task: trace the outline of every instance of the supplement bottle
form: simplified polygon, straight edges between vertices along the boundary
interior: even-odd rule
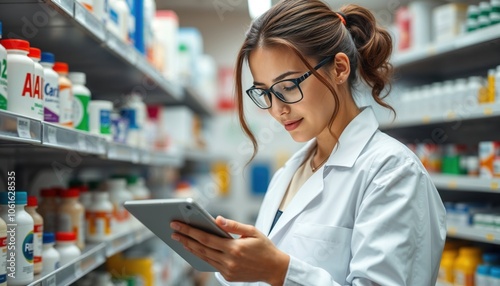
[[[490,276],[491,266],[487,265],[479,265],[476,270],[475,279],[475,286],[489,286]]]
[[[87,240],[95,242],[100,242],[105,240],[110,237],[113,233],[114,224],[113,211],[113,205],[109,199],[109,194],[106,192],[93,192],[93,203],[89,211],[90,212],[90,216],[88,227],[88,235]]]
[[[7,52],[5,48],[0,44],[0,110],[7,110],[8,97],[8,93],[7,62]],[[0,41],[2,38],[2,23],[0,20]]]
[[[135,175],[132,175],[127,177],[127,187],[130,192],[132,195],[134,200],[148,199],[150,195],[144,184],[144,180]]]
[[[71,81],[67,77],[69,69],[68,64],[61,62],[56,62],[53,68],[59,75],[59,100],[60,112],[59,123],[63,126],[73,128],[73,101],[74,99],[72,91],[72,85]]]
[[[84,131],[89,131],[89,119],[88,108],[91,96],[90,90],[85,86],[86,80],[86,76],[84,73],[76,72],[69,73],[69,78],[73,85],[72,89],[74,98],[73,105],[73,124],[76,129]]]
[[[60,114],[59,93],[59,76],[53,69],[55,62],[55,56],[51,53],[43,52],[41,56],[41,64],[44,69],[44,84],[43,88],[44,108],[44,122],[59,123]]]
[[[453,265],[458,253],[457,252],[456,250],[444,250],[442,256],[441,261],[439,269],[438,280],[442,282],[444,282],[453,283],[453,279],[454,275],[453,270]]]
[[[34,105],[35,111],[39,120],[44,120],[44,105],[43,92],[44,68],[40,63],[41,57],[41,53],[40,49],[31,47],[30,48],[28,56],[34,63],[34,71],[32,79],[32,85]]]
[[[0,286],[6,286],[7,284],[7,231],[7,226],[5,222],[1,217],[0,219]]]
[[[56,232],[56,243],[55,248],[60,256],[60,265],[61,267],[67,264],[81,255],[81,251],[79,247],[77,247],[76,242],[76,237],[75,233],[71,232]]]
[[[34,267],[34,274],[39,274],[42,270],[42,262],[43,226],[44,224],[42,216],[36,211],[38,204],[37,197],[33,196],[28,196],[28,201],[27,205],[25,209],[32,217],[34,221],[34,228],[33,245],[34,249],[33,251],[34,259],[33,257]]]
[[[481,262],[481,251],[479,248],[471,247],[463,247],[459,249],[459,254],[454,263],[454,285],[459,286],[474,286],[476,268]]]
[[[53,247],[55,243],[55,238],[54,233],[50,232],[43,232],[43,246],[42,257],[43,263],[42,272],[42,276],[46,275],[56,270],[60,265],[60,256],[58,251]]]
[[[123,205],[125,201],[134,199],[133,197],[127,189],[126,186],[126,179],[122,178],[112,178],[107,181],[107,187],[109,194],[110,200],[113,205],[113,217],[115,218],[117,229],[117,231],[126,226],[130,216],[128,212]]]
[[[6,48],[7,52],[7,73],[9,78],[8,85],[8,103],[7,110],[39,120],[41,119],[35,106],[35,100],[33,92],[33,76],[35,69],[34,62],[28,56],[30,45],[28,41],[13,39],[1,40],[0,44]]]
[[[487,285],[491,286],[500,285],[500,267],[496,266],[498,267],[491,267],[490,271],[489,284]],[[478,284],[477,286],[479,286]]]
[[[58,206],[57,195],[57,191],[52,188],[45,188],[40,191],[40,196],[42,199],[38,207],[38,213],[43,217],[44,221],[44,232],[50,232],[55,233],[57,229],[57,210]]]
[[[74,232],[76,239],[76,244],[82,251],[85,245],[84,228],[84,222],[85,210],[83,206],[79,201],[79,188],[71,188],[65,191],[64,191],[59,194],[61,198],[61,202],[58,209],[58,222],[57,226],[58,232]]]
[[[0,192],[0,201],[1,209],[0,216],[6,223],[16,225],[8,228],[7,237],[7,243],[14,243],[15,247],[7,250],[7,282],[9,286],[21,285],[25,285],[33,281],[34,277],[33,268],[33,236],[34,222],[30,214],[27,213],[24,208],[27,203],[27,192],[10,192]],[[13,262],[12,257],[16,257]]]
[[[101,135],[109,141],[111,141],[112,137],[111,130],[111,113],[113,109],[113,104],[111,101],[99,100],[91,100],[89,106],[89,125],[90,133],[97,135]]]

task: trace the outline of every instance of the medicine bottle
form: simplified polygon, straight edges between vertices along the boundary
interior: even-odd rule
[[[12,270],[7,267],[7,282],[8,286],[25,285],[33,281],[34,276],[33,269],[33,234],[34,222],[30,214],[27,213],[24,208],[27,203],[27,193],[18,191],[10,191],[8,192],[0,192],[0,203],[1,207],[0,216],[7,224],[12,224],[7,235],[7,240],[15,242],[15,247],[7,250],[7,258],[15,256],[15,275],[8,275]]]
[[[34,102],[33,106],[34,106],[37,117],[37,119],[42,120],[44,119],[44,107],[43,90],[44,68],[40,63],[41,59],[41,50],[37,48],[30,47],[28,57],[33,61],[34,65],[34,72],[32,76],[32,94]]]
[[[37,210],[39,214],[43,217],[44,221],[44,232],[51,232],[55,233],[57,229],[56,227],[57,221],[57,210],[58,206],[57,197],[57,191],[53,188],[45,188],[40,191],[41,200]]]
[[[8,85],[8,101],[7,110],[39,120],[41,119],[35,106],[35,100],[33,94],[33,85],[32,81],[35,68],[34,63],[28,56],[30,45],[27,41],[15,39],[5,39],[0,41],[0,44],[6,48],[7,52],[7,63]]]
[[[54,233],[50,232],[43,232],[43,246],[42,257],[43,263],[42,272],[42,276],[46,275],[56,270],[60,265],[60,256],[58,251],[53,247],[55,243],[55,238]]]
[[[85,210],[83,206],[79,201],[79,192],[78,188],[72,188],[61,192],[59,195],[61,199],[61,202],[58,209],[58,232],[73,232],[76,237],[76,244],[82,251],[85,247],[84,226],[84,222]]]
[[[129,219],[130,215],[123,205],[125,201],[134,199],[126,187],[126,179],[122,178],[112,178],[107,181],[107,189],[109,193],[110,200],[113,205],[113,216],[116,222],[117,230],[125,226]]]
[[[5,222],[1,217],[0,219],[0,286],[6,286],[7,284],[7,231],[7,226]]]
[[[55,248],[58,252],[60,256],[60,265],[61,267],[67,264],[81,255],[81,250],[76,244],[76,237],[75,233],[71,232],[56,232],[56,243]]]
[[[42,270],[42,255],[43,233],[43,228],[44,224],[42,216],[36,211],[38,205],[37,196],[28,196],[28,201],[27,205],[25,209],[32,217],[34,221],[34,228],[33,245],[34,249],[33,251],[34,259],[33,257],[34,267],[34,274],[39,274]]]
[[[85,86],[86,82],[86,77],[85,73],[77,72],[69,72],[69,78],[73,85],[72,90],[74,98],[73,105],[73,124],[76,129],[89,132],[89,115],[88,110],[89,104],[91,97],[91,93],[89,89]]]
[[[0,110],[7,110],[8,96],[8,88],[7,67],[7,52],[5,48],[0,44]],[[0,41],[2,38],[2,23],[0,20]]]
[[[439,269],[438,280],[442,282],[444,282],[453,283],[454,271],[454,262],[458,254],[456,250],[444,250],[442,254],[442,256]]]
[[[474,286],[476,268],[481,262],[481,249],[474,247],[463,247],[459,249],[459,254],[454,263],[454,285],[459,286]]]
[[[88,235],[87,239],[90,241],[97,242],[103,241],[110,237],[113,233],[114,226],[113,209],[113,205],[109,199],[109,194],[106,192],[93,192],[93,203],[89,211],[90,213],[90,218],[88,226]]]
[[[53,54],[47,52],[43,52],[41,56],[41,64],[44,69],[44,84],[43,88],[44,110],[44,122],[59,123],[60,114],[59,91],[59,76],[53,69],[55,62],[55,58]]]
[[[72,84],[68,77],[69,68],[67,64],[62,62],[56,62],[53,68],[59,75],[59,98],[60,114],[59,121],[60,125],[67,127],[73,127],[73,103],[74,99],[72,91]]]

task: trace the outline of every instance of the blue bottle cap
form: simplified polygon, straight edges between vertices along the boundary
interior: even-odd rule
[[[44,232],[43,235],[43,242],[44,244],[49,243],[55,243],[55,237],[54,233],[50,232]]]
[[[500,278],[500,267],[491,267],[490,272],[490,276],[494,277],[495,278]]]
[[[46,52],[42,52],[41,56],[41,60],[40,62],[50,63],[54,64],[55,62],[55,57],[53,53]]]
[[[487,265],[479,265],[476,270],[476,273],[479,274],[486,275],[490,275],[491,270],[491,266]]]
[[[0,204],[5,205],[10,204],[8,203],[13,203],[17,205],[26,205],[27,203],[27,192],[17,191],[15,192],[0,192]]]

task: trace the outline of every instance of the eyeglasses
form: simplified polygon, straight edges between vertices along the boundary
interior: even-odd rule
[[[303,93],[300,87],[300,83],[307,79],[311,74],[312,76],[312,71],[310,70],[298,78],[292,79],[287,79],[279,81],[275,83],[268,89],[257,88],[254,86],[247,90],[246,93],[259,108],[264,109],[269,109],[272,105],[272,97],[271,93],[275,95],[276,98],[285,103],[290,104],[297,103],[303,99]],[[320,68],[333,58],[331,56],[324,59],[317,64],[313,69],[317,70]]]

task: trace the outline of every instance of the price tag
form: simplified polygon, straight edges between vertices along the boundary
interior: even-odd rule
[[[42,284],[44,286],[56,286],[57,284],[56,280],[56,276],[54,275],[51,276],[43,281]]]
[[[495,239],[495,235],[493,234],[486,234],[486,240],[490,241],[494,241]]]
[[[47,138],[48,142],[53,144],[57,144],[57,131],[56,127],[55,127],[48,125],[47,128]]]
[[[18,118],[17,121],[17,132],[19,137],[22,138],[31,139],[30,126],[30,121],[27,119],[22,118]]]
[[[457,234],[457,229],[454,227],[448,227],[448,234],[453,236]]]
[[[437,52],[437,50],[435,46],[433,44],[431,47],[430,45],[427,49],[427,54],[430,56],[435,55]]]
[[[456,189],[458,184],[457,183],[455,180],[452,180],[448,182],[448,188],[451,189]]]
[[[447,117],[447,118],[451,120],[455,118],[456,116],[454,112],[448,112]]]
[[[488,107],[484,109],[484,115],[489,116],[491,116],[493,113],[493,109],[489,107]]]
[[[492,181],[490,185],[491,190],[498,190],[499,188],[499,183],[496,181]]]
[[[86,140],[87,140],[86,136],[83,134],[78,133],[77,138],[78,147],[80,151],[87,151],[87,144]]]
[[[424,116],[422,120],[423,123],[426,124],[430,123],[431,119],[430,116]]]

